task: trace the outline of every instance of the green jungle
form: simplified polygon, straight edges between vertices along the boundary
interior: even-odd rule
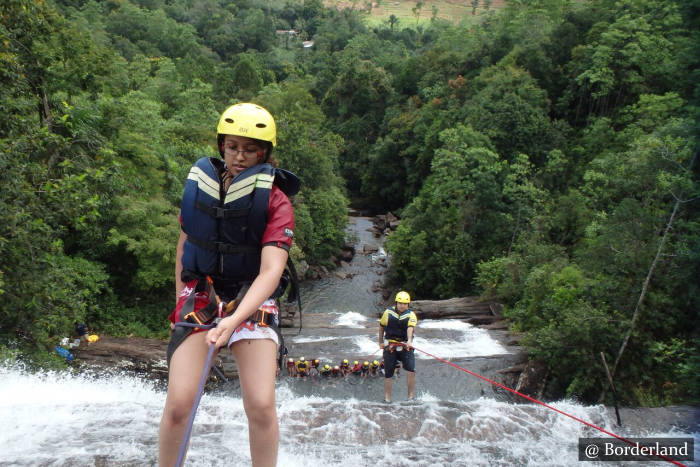
[[[328,265],[344,244],[348,209],[399,215],[402,224],[386,240],[392,263],[386,286],[406,289],[419,300],[474,295],[501,302],[513,330],[548,370],[546,397],[611,402],[601,353],[606,356],[621,403],[629,405],[697,404],[700,399],[700,294],[700,196],[697,159],[700,98],[700,2],[696,0],[518,0],[473,6],[462,19],[443,20],[436,6],[424,21],[431,2],[415,2],[412,18],[378,20],[359,8],[340,9],[317,0],[5,0],[0,3],[0,210],[6,217],[0,224],[0,360],[24,364],[29,368],[58,368],[65,364],[52,347],[80,321],[103,334],[166,338],[174,296],[173,275],[179,204],[190,165],[203,155],[217,156],[215,130],[220,113],[231,103],[253,101],[269,109],[278,122],[277,161],[302,179],[302,189],[293,201],[297,223],[292,258],[313,265]]]

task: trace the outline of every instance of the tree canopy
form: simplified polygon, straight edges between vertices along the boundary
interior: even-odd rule
[[[431,21],[419,22],[423,2],[416,2],[412,18],[370,23],[361,10],[326,8],[320,0],[257,1],[69,0],[11,0],[0,3],[0,150],[0,209],[8,216],[0,228],[0,354],[20,350],[42,365],[59,362],[49,354],[54,342],[81,321],[108,333],[165,337],[173,296],[172,280],[180,198],[189,166],[201,156],[217,157],[215,129],[219,113],[234,102],[253,101],[268,107],[278,121],[277,161],[302,179],[302,190],[293,200],[297,225],[293,258],[324,265],[343,245],[348,206],[397,214],[402,222],[386,243],[392,258],[386,286],[409,289],[416,298],[444,298],[475,293],[501,302],[514,330],[522,332],[532,355],[548,365],[548,395],[598,400],[606,386],[599,354],[616,363],[615,376],[625,402],[651,405],[698,398],[698,289],[700,240],[697,145],[700,86],[698,8],[693,0],[509,1],[499,10],[488,6],[461,20],[443,21],[433,7]]]

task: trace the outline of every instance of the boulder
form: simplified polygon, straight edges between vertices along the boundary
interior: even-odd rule
[[[354,248],[353,250],[343,249],[341,253],[341,257],[342,261],[349,262],[353,259],[354,255]]]
[[[124,337],[120,338],[108,336],[101,336],[98,341],[80,347],[74,351],[76,359],[83,365],[97,371],[121,371],[134,374],[150,374],[163,381],[167,381],[168,375],[166,356],[168,340],[150,339],[131,337]]]
[[[365,254],[369,254],[374,253],[378,251],[378,247],[374,245],[365,244],[363,247],[363,253]]]
[[[545,390],[547,378],[549,374],[547,366],[543,361],[537,360],[529,360],[520,374],[515,390],[537,399],[541,399]]]

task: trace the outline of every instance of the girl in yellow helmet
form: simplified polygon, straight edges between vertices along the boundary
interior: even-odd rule
[[[182,200],[180,218],[182,228],[176,251],[175,290],[178,303],[198,291],[203,278],[210,278],[216,293],[224,303],[236,300],[237,309],[207,332],[181,332],[184,326],[175,326],[173,336],[179,335],[177,342],[170,340],[168,392],[159,431],[159,461],[162,466],[174,465],[185,431],[210,344],[230,348],[237,362],[244,408],[248,419],[252,465],[272,465],[276,464],[279,433],[274,394],[279,338],[270,328],[278,323],[278,308],[274,296],[287,261],[293,235],[294,217],[290,197],[298,191],[299,181],[292,173],[277,168],[271,151],[277,145],[275,121],[267,110],[257,104],[245,103],[231,106],[222,113],[217,129],[217,143],[221,158],[200,158],[190,170]],[[174,324],[187,319],[176,309],[170,317]]]

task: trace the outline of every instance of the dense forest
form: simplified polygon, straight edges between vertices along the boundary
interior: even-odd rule
[[[387,241],[392,261],[387,285],[405,288],[418,298],[444,298],[475,294],[504,303],[504,312],[533,355],[548,366],[548,395],[594,401],[609,395],[600,353],[605,355],[624,403],[654,405],[700,399],[699,320],[700,237],[697,144],[700,91],[700,3],[696,0],[512,0],[499,10],[486,7],[456,23],[440,20],[436,10],[429,21],[388,20],[370,28],[365,10],[328,8],[319,0],[6,0],[0,6],[0,179],[0,209],[7,217],[0,225],[0,357],[43,366],[60,363],[50,349],[79,322],[113,335],[167,336],[167,316],[174,302],[173,272],[179,202],[189,166],[202,155],[216,156],[215,129],[220,112],[233,102],[252,101],[267,106],[278,122],[277,160],[302,178],[303,188],[293,201],[297,224],[293,259],[323,265],[343,246],[348,207],[398,214],[402,223]]]

